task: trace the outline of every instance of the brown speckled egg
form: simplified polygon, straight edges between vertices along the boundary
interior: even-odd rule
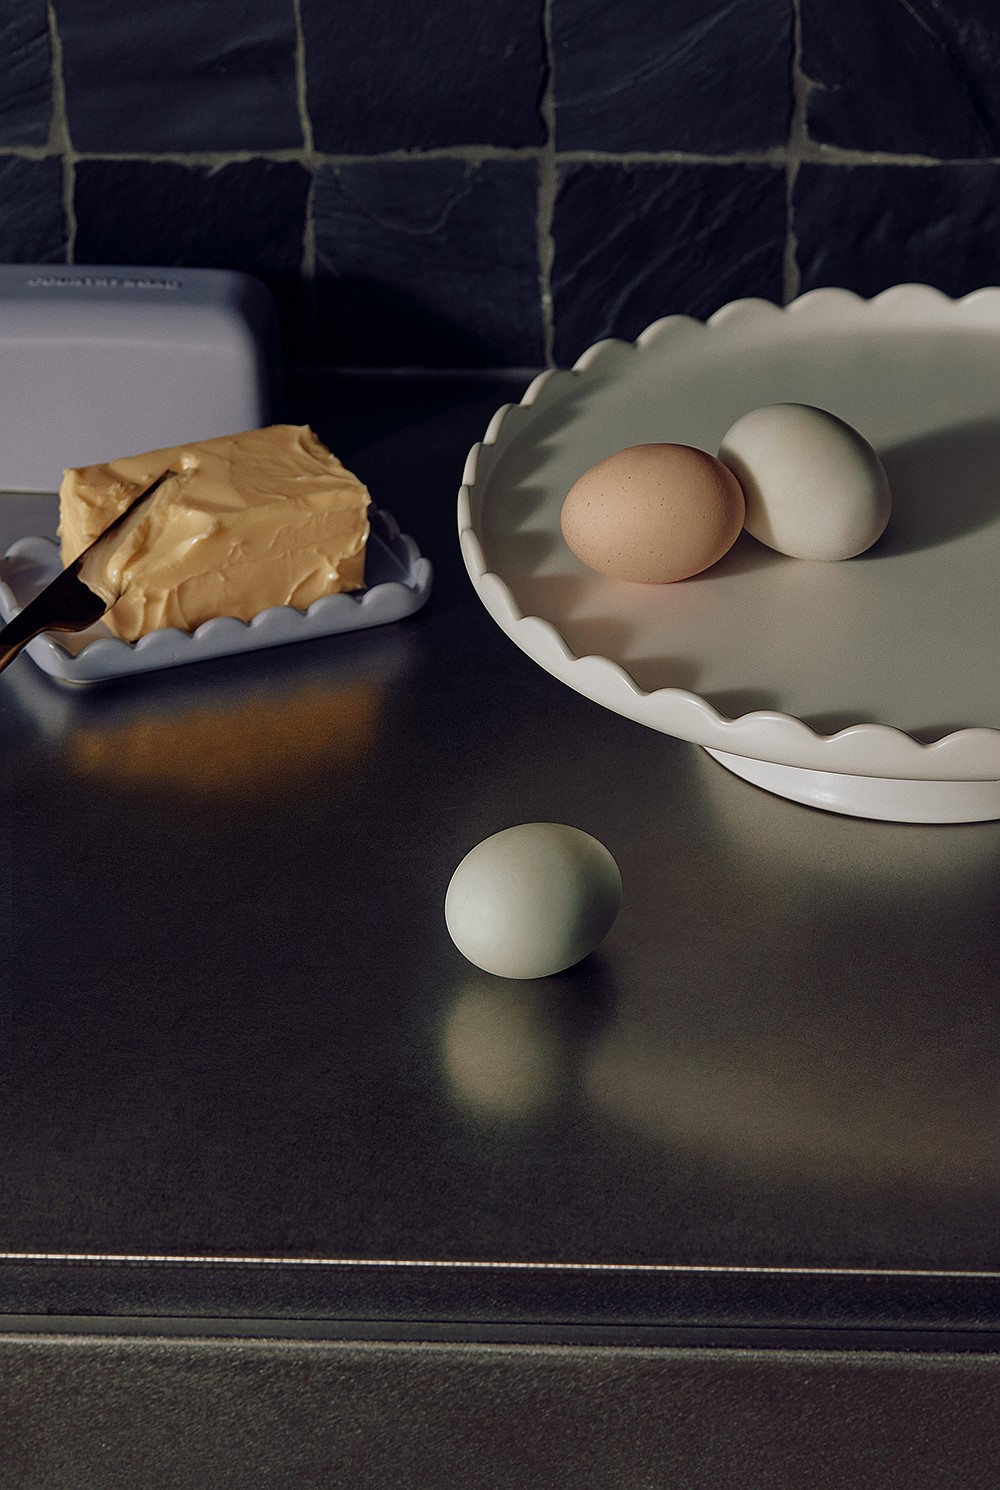
[[[647,583],[669,583],[695,575],[718,561],[734,543],[744,523],[745,500],[739,481],[723,463],[707,452],[680,444],[660,443],[628,447],[594,465],[576,481],[562,505],[561,520],[562,533],[571,551],[589,568],[615,579]]]

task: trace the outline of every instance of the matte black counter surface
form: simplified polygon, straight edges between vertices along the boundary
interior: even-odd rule
[[[503,636],[474,597],[458,552],[453,508],[466,450],[525,380],[414,381],[371,377],[292,389],[290,416],[309,420],[434,561],[437,583],[426,611],[394,626],[78,691],[57,687],[22,657],[0,679],[0,754],[10,865],[10,1029],[0,1141],[0,1313],[449,1322],[472,1332],[499,1325],[846,1327],[972,1330],[998,1326],[998,1012],[1000,833],[996,825],[926,828],[855,821],[795,806],[734,779],[698,749],[614,716],[545,676]],[[542,982],[512,983],[476,971],[453,948],[442,921],[445,886],[460,857],[487,833],[536,818],[577,824],[606,842],[623,870],[624,909],[605,945],[576,970]],[[0,498],[2,546],[23,533],[38,499]]]

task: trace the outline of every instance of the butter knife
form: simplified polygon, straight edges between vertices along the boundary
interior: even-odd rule
[[[163,472],[130,503],[122,513],[111,522],[95,540],[9,622],[0,631],[0,670],[1,672],[34,637],[45,631],[80,632],[96,622],[111,608],[118,596],[106,598],[85,582],[80,572],[88,561],[91,567],[101,548],[117,535],[141,505],[147,501],[174,472],[168,470]]]

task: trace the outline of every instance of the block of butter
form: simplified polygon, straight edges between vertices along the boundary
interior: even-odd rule
[[[303,610],[322,596],[363,587],[370,496],[366,487],[325,447],[308,426],[276,425],[65,471],[60,490],[59,535],[64,566],[73,560],[165,469],[177,474],[140,508],[106,558],[102,553],[105,574],[87,578],[93,588],[119,596],[104,621],[117,636],[132,641],[152,630],[171,626],[190,632],[212,617],[231,616],[247,622],[268,607],[287,605]]]

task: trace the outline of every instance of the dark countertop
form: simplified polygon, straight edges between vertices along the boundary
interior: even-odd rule
[[[555,1340],[563,1328],[764,1330],[919,1331],[951,1344],[967,1331],[986,1346],[1000,1325],[997,1132],[1000,837],[997,826],[923,827],[860,822],[795,806],[736,780],[697,749],[610,714],[544,675],[502,635],[471,592],[455,538],[455,498],[466,451],[498,405],[521,394],[526,378],[347,378],[291,387],[290,417],[309,420],[433,559],[436,589],[424,613],[390,627],[83,690],[59,689],[22,657],[0,679],[0,758],[10,877],[10,1025],[0,1143],[0,1315],[299,1320],[393,1329],[433,1322],[477,1339],[515,1326]],[[546,982],[505,983],[465,964],[444,931],[442,903],[450,872],[475,841],[512,823],[537,819],[569,822],[596,834],[618,858],[626,890],[621,917],[602,949],[577,969]],[[0,498],[1,546],[20,534],[38,499]]]

